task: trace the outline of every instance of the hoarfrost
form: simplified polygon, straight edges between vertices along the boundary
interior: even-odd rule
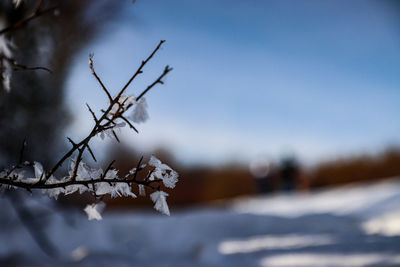
[[[174,188],[176,184],[178,181],[178,173],[171,168],[167,165],[163,163],[157,158],[155,156],[151,156],[150,160],[149,161],[149,165],[155,167],[155,168],[149,178],[150,180],[154,180],[155,178],[162,179],[164,185],[168,188]]]
[[[169,216],[170,214],[170,213],[166,200],[166,196],[168,196],[168,194],[162,191],[156,191],[150,195],[152,201],[155,203],[154,208],[161,213]]]
[[[145,188],[144,185],[140,184],[138,185],[139,191],[139,195],[141,196],[145,196],[146,194]]]
[[[126,183],[113,183],[111,184],[107,182],[101,182],[96,184],[96,194],[98,195],[102,195],[109,194],[114,198],[124,196],[130,196],[134,198],[136,198],[136,194],[132,193],[130,185]]]
[[[43,167],[41,163],[34,161],[34,165],[33,166],[35,174],[35,178],[40,179],[42,178],[43,172]]]
[[[114,114],[119,110],[120,106],[124,109],[131,105],[135,105],[137,103],[134,95],[129,96],[125,94],[123,94],[119,99],[118,103],[114,104],[110,112],[110,114]]]
[[[113,131],[117,133],[120,133],[122,128],[126,126],[126,124],[125,122],[121,122],[116,124],[111,128],[105,130],[100,133],[100,137],[103,141],[106,137],[113,138],[114,138],[114,134]]]
[[[96,204],[87,205],[84,210],[86,212],[89,221],[92,220],[102,220],[101,212],[102,212],[105,206],[105,204],[104,202],[100,202]]]
[[[137,123],[141,123],[146,121],[149,117],[147,110],[147,108],[148,106],[146,101],[145,98],[141,98],[137,104],[136,105],[133,113],[131,117],[132,121]]]

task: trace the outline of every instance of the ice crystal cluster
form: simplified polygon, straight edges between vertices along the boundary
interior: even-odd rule
[[[123,94],[118,102],[112,106],[111,111],[110,109],[109,119],[121,109],[124,110],[128,109],[134,105],[133,113],[127,118],[136,123],[143,123],[149,119],[147,108],[148,106],[146,101],[144,97],[137,101],[134,95],[130,95]],[[111,138],[115,137],[113,132],[120,133],[122,128],[126,126],[126,123],[124,121],[113,124],[113,127],[105,130],[100,133],[100,137],[103,141],[107,137]]]

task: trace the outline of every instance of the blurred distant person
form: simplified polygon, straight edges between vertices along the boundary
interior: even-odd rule
[[[286,157],[281,161],[280,170],[281,181],[283,185],[283,189],[288,192],[292,191],[295,188],[299,174],[299,166],[295,158],[293,157]]]

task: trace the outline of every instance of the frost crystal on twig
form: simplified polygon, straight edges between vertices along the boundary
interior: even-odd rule
[[[101,132],[100,133],[100,137],[103,141],[106,137],[113,138],[114,136],[114,135],[113,131],[119,133],[121,132],[121,128],[125,127],[126,125],[126,123],[125,122],[121,122],[114,125],[114,126],[108,129],[104,130]]]
[[[119,99],[118,103],[115,103],[112,107],[111,111],[110,112],[111,115],[116,114],[120,109],[125,110],[126,108],[136,104],[136,99],[133,95],[129,96],[125,94],[123,94]]]
[[[34,164],[33,168],[34,167],[35,178],[38,179],[42,178],[43,172],[43,167],[41,163],[35,161]]]
[[[131,119],[132,117],[133,122],[140,123],[145,122],[149,117],[147,110],[148,105],[145,99],[146,98],[142,98],[136,105],[133,113]]]
[[[154,156],[151,156],[150,160],[149,161],[149,165],[155,167],[154,171],[153,171],[148,179],[153,180],[157,178],[162,180],[165,186],[169,188],[174,188],[176,183],[178,182],[178,173],[173,170],[168,165],[164,164],[158,159]]]
[[[166,200],[166,196],[168,196],[168,194],[162,191],[157,191],[153,193],[150,196],[153,202],[155,203],[154,208],[158,211],[164,214],[169,216],[170,214],[168,206]]]
[[[96,185],[96,194],[99,195],[104,195],[109,194],[113,198],[124,196],[129,196],[133,198],[137,198],[135,194],[131,192],[131,187],[126,183],[118,183],[112,184],[105,182],[101,182]]]
[[[96,204],[87,205],[84,210],[86,212],[89,221],[92,220],[102,220],[101,212],[102,212],[105,206],[105,202],[101,202]]]
[[[139,195],[141,196],[145,196],[146,194],[145,187],[143,185],[139,184],[138,186],[139,190]]]

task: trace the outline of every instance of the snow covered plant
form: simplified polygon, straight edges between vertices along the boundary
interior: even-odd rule
[[[103,139],[107,137],[115,138],[119,143],[118,130],[128,125],[133,131],[138,132],[133,124],[143,122],[148,118],[146,109],[147,105],[144,97],[156,84],[163,84],[162,79],[173,69],[166,65],[160,76],[136,97],[125,92],[134,79],[143,72],[144,67],[160,48],[164,42],[163,39],[152,52],[140,65],[136,71],[114,98],[95,71],[93,60],[93,55],[89,55],[89,66],[93,75],[108,98],[108,107],[102,110],[100,115],[96,114],[87,103],[87,107],[94,121],[94,126],[87,136],[78,143],[69,138],[68,139],[72,146],[57,162],[52,168],[44,169],[41,163],[35,161],[31,162],[23,160],[23,152],[26,144],[24,142],[20,155],[19,163],[0,173],[0,190],[21,188],[30,191],[38,189],[49,196],[56,198],[61,194],[67,195],[74,193],[91,193],[96,199],[95,203],[87,205],[85,209],[89,219],[100,220],[104,205],[100,200],[106,195],[113,197],[137,197],[133,191],[134,185],[141,196],[146,196],[146,189],[152,192],[149,197],[155,203],[154,208],[163,214],[170,215],[166,201],[167,193],[163,192],[162,188],[174,188],[178,180],[178,174],[168,166],[152,155],[147,163],[143,163],[143,157],[138,161],[135,167],[131,169],[127,175],[121,177],[118,172],[113,166],[114,160],[104,170],[93,168],[83,161],[84,153],[88,153],[94,161],[97,161],[90,144],[92,140],[98,136]],[[63,164],[69,162],[69,173],[63,177],[57,177],[57,171]],[[25,171],[30,168],[32,175],[25,176]],[[131,109],[132,113],[128,114]]]

